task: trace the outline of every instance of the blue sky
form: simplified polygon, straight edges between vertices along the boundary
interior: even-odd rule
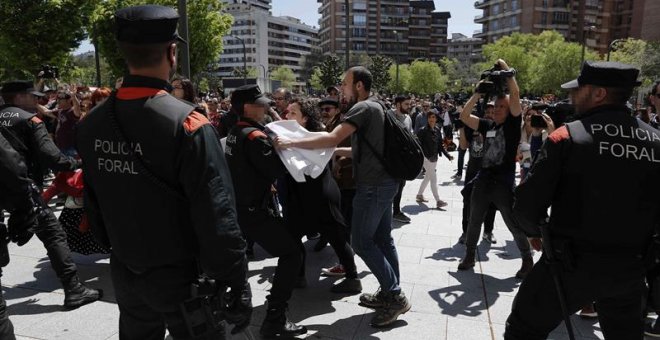
[[[448,33],[462,33],[468,36],[472,36],[473,32],[481,28],[481,25],[475,24],[473,20],[475,15],[481,14],[481,11],[474,9],[474,0],[434,0],[437,11],[447,11],[451,12],[451,17],[449,20],[449,26]],[[317,22],[320,16],[318,13],[318,4],[317,0],[273,0],[272,9],[272,14],[278,16],[282,15],[295,17],[312,26],[318,26]],[[86,39],[76,51],[76,54],[93,50],[91,44]]]

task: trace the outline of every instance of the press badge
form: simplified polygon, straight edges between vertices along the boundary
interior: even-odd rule
[[[488,138],[492,138],[496,136],[496,131],[494,130],[489,130],[491,131],[487,131],[486,136]]]

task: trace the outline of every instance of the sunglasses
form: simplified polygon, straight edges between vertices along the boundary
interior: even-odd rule
[[[330,106],[328,107],[322,107],[321,110],[323,112],[329,112],[334,109],[336,108]]]

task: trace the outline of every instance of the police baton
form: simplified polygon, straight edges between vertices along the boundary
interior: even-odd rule
[[[543,244],[544,253],[551,270],[563,316],[564,321],[568,334],[570,340],[575,340],[575,336],[573,330],[568,309],[566,303],[565,293],[561,277],[561,272],[558,268],[558,263],[554,254],[550,234],[548,228],[548,224],[542,224],[540,228]]]

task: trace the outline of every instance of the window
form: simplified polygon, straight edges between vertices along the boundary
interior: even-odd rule
[[[355,14],[353,17],[353,24],[357,26],[365,26],[366,24],[366,15],[359,14],[361,15]]]
[[[353,4],[353,9],[356,10],[365,10],[367,9],[367,5],[366,2],[359,1],[355,1]]]
[[[511,0],[511,10],[517,10],[518,8],[518,0]]]
[[[491,7],[491,15],[497,15],[499,13],[500,9],[499,4],[496,4]]]
[[[516,16],[512,16],[511,19],[511,27],[515,27],[518,26],[518,17]]]

